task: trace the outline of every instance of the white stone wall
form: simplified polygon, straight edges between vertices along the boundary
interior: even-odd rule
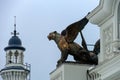
[[[63,64],[55,70],[54,71],[50,73],[50,80],[87,80],[87,75],[86,77],[87,74],[87,70],[92,66],[88,65],[84,65],[75,63],[74,64],[70,63],[65,63]]]

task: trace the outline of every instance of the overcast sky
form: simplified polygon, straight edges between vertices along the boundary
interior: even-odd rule
[[[49,75],[49,73],[53,71],[56,67],[56,63],[57,61],[60,57],[60,52],[56,45],[53,41],[50,41],[46,38],[50,31],[51,32],[56,30],[56,31],[60,32],[64,29],[69,25],[83,18],[86,14],[94,9],[99,4],[99,0],[0,0],[0,69],[4,68],[5,62],[5,54],[6,56],[4,49],[8,44],[8,42],[11,37],[11,32],[13,32],[14,26],[14,16],[16,16],[17,22],[16,20],[17,26],[17,30],[20,34],[19,37],[22,41],[23,46],[27,49],[26,50],[24,53],[25,58],[24,60],[25,64],[26,62],[31,64],[31,80],[50,80]],[[93,44],[98,40],[100,35],[99,32],[99,27],[90,23],[88,23],[84,29],[83,33],[85,38],[87,42],[87,44]],[[80,36],[77,37],[76,42],[80,44],[81,42]],[[71,55],[70,57],[69,55],[70,59],[72,59]]]

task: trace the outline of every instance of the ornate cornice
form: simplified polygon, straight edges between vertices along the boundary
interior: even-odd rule
[[[112,16],[113,16],[114,9],[114,5],[116,1],[117,0],[100,0],[100,4],[92,11],[91,12],[88,16],[90,20],[90,21],[92,24],[101,25],[101,23],[103,23]]]

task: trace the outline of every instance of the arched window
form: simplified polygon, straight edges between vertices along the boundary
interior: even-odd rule
[[[15,52],[15,63],[17,63],[18,53],[17,49]]]
[[[20,57],[20,63],[23,64],[23,52],[21,52]]]
[[[9,54],[9,61],[7,62],[12,63],[12,59],[11,61],[12,57],[12,51],[10,51]]]

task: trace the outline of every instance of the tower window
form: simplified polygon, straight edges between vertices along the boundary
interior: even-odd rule
[[[18,53],[17,49],[15,52],[15,63],[17,63]]]
[[[10,51],[9,54],[9,61],[7,62],[12,63],[11,58],[12,60],[12,51]]]

